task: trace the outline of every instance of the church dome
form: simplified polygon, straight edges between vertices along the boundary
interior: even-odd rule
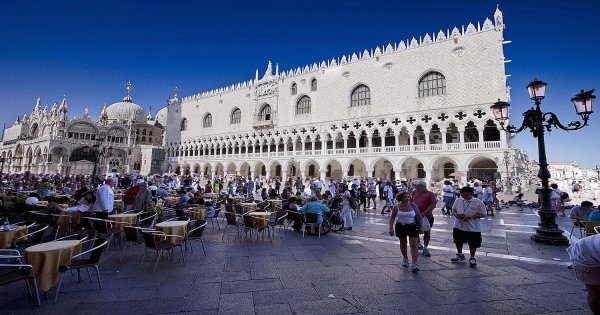
[[[161,125],[164,126],[168,125],[167,124],[167,119],[168,109],[166,106],[158,111],[155,117],[155,121]]]
[[[140,106],[132,102],[131,98],[128,94],[122,101],[112,104],[106,108],[106,114],[109,122],[118,121],[128,121],[133,119],[137,122],[145,122],[147,118],[144,109]]]

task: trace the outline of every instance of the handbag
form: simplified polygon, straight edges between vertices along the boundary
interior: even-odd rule
[[[431,226],[428,219],[424,217],[423,217],[421,221],[422,221],[421,227],[422,225],[422,229],[425,233],[425,231],[429,231],[431,230]]]

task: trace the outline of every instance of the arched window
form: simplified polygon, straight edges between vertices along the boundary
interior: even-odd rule
[[[418,87],[419,97],[424,97],[445,94],[446,90],[446,79],[441,73],[437,72],[429,72],[420,79]]]
[[[292,83],[290,90],[291,95],[296,95],[297,93],[297,85],[296,83]]]
[[[296,113],[297,115],[302,114],[307,114],[311,112],[311,101],[310,97],[306,96],[302,96],[298,101],[296,107]]]
[[[142,135],[146,135],[147,132],[146,131],[148,130],[144,129],[142,131]]]
[[[317,81],[316,79],[312,79],[311,82],[311,91],[317,91]]]
[[[180,129],[182,131],[186,131],[187,129],[187,119],[185,118],[183,118],[181,122]]]
[[[271,120],[271,106],[267,104],[263,106],[260,112],[259,119],[261,121],[267,121]]]
[[[351,94],[351,107],[361,106],[366,105],[370,105],[371,96],[369,87],[366,86],[361,84],[354,89]]]
[[[230,121],[231,124],[239,124],[241,121],[241,110],[238,108],[237,108],[232,112],[231,116]]]
[[[205,128],[212,127],[212,115],[209,113],[208,113],[204,116],[203,123],[203,127]]]

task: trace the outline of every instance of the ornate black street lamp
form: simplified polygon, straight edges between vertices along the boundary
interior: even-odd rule
[[[593,100],[597,97],[593,95],[594,90],[584,92],[583,90],[571,99],[575,107],[576,113],[581,116],[583,122],[577,121],[570,122],[566,126],[562,124],[554,113],[550,112],[542,112],[540,108],[541,101],[545,96],[547,83],[536,79],[527,85],[530,97],[535,102],[535,106],[523,113],[524,118],[521,126],[518,128],[511,124],[507,124],[509,109],[509,104],[500,100],[491,106],[495,119],[499,122],[501,129],[512,134],[516,134],[528,128],[538,141],[539,167],[538,177],[540,178],[542,185],[540,192],[541,196],[541,205],[538,212],[540,217],[540,221],[536,233],[531,236],[531,239],[537,242],[542,242],[559,245],[568,245],[569,241],[555,222],[556,214],[551,205],[551,190],[549,186],[550,173],[548,169],[548,165],[546,155],[544,135],[546,131],[550,132],[553,127],[567,131],[577,130],[585,127],[588,123],[589,117],[592,113]]]
[[[106,137],[105,133],[100,133],[96,138],[96,142],[93,146],[91,152],[94,156],[94,165],[92,177],[92,185],[96,184],[97,171],[97,167],[100,157],[104,157],[107,153],[108,155],[112,154],[112,148],[110,147],[107,149],[104,147],[102,145]],[[89,152],[91,147],[87,146],[83,148]]]
[[[1,163],[0,170],[0,184],[3,179],[3,175],[4,165],[6,161],[6,158],[4,157],[0,157],[0,165]]]
[[[597,173],[597,179],[595,180],[600,181],[600,169],[598,165],[596,165],[595,169]]]
[[[506,175],[507,173],[506,182],[506,189],[507,193],[512,194],[511,174],[511,173],[509,170],[509,161],[510,155],[509,157],[510,152],[508,151],[504,151],[504,160],[506,168]]]

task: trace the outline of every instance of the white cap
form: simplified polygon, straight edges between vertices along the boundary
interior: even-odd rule
[[[143,179],[138,179],[136,182],[136,184],[140,185],[138,184],[144,184],[147,182]]]
[[[427,186],[428,185],[424,182],[426,181],[419,180],[415,181],[413,183],[414,186],[419,186],[419,185],[423,186]]]

